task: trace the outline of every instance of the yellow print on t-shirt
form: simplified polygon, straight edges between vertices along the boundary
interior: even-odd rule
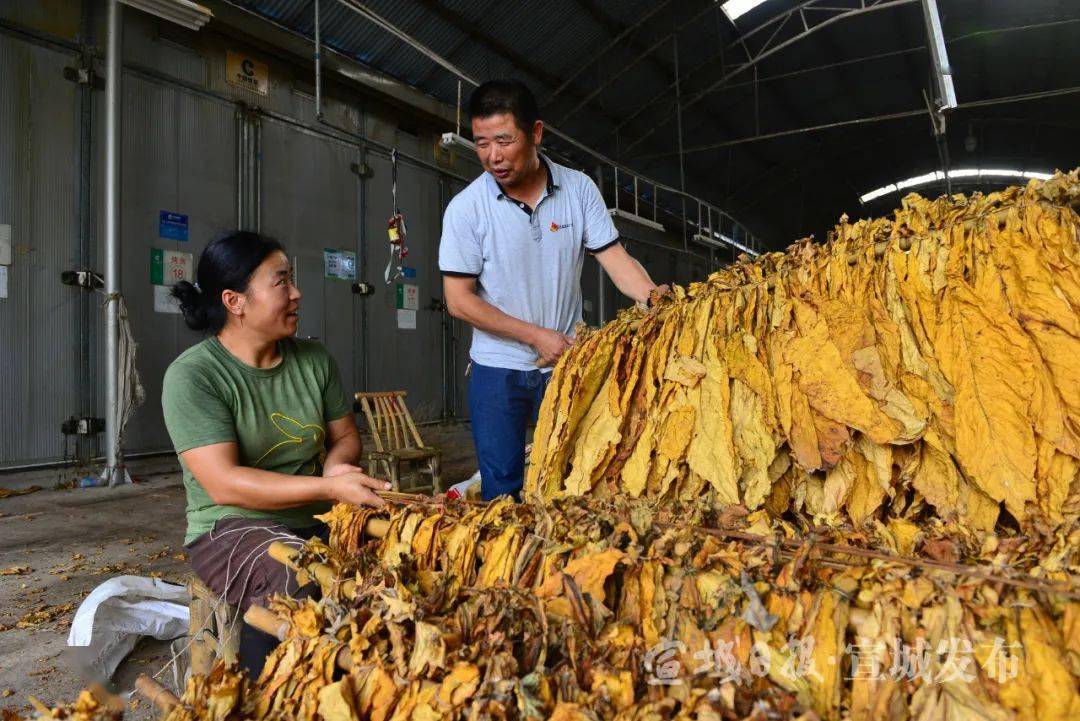
[[[313,473],[325,452],[323,445],[325,438],[325,429],[319,424],[305,424],[283,414],[275,412],[270,415],[271,422],[274,426],[286,439],[277,443],[270,448],[255,462],[254,467],[258,468],[263,462],[280,448],[293,445],[300,445],[310,441],[319,451],[319,458],[309,473]]]

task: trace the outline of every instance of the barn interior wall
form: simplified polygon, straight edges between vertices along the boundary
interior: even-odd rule
[[[147,397],[128,425],[123,447],[128,454],[167,451],[170,445],[160,410],[161,379],[170,361],[202,338],[166,307],[150,276],[153,250],[199,254],[208,242],[241,224],[244,162],[257,169],[255,227],[281,241],[294,261],[302,304],[299,335],[319,338],[336,358],[347,391],[402,389],[418,422],[467,416],[464,375],[468,361],[469,329],[443,312],[437,252],[444,206],[480,169],[473,161],[438,149],[441,124],[326,79],[322,120],[316,118],[310,69],[219,28],[194,34],[128,8],[124,13],[122,113],[121,282],[138,351],[137,366]],[[8,297],[0,300],[0,408],[17,410],[12,433],[0,434],[0,468],[55,462],[79,455],[87,459],[100,453],[103,440],[63,436],[60,424],[69,417],[104,417],[103,312],[99,297],[59,282],[62,270],[100,269],[104,255],[101,200],[103,95],[64,78],[64,67],[78,67],[80,35],[104,47],[102,4],[19,0],[0,6],[0,147],[0,224],[11,224],[15,256],[8,272]],[[408,222],[410,283],[419,287],[415,326],[397,310],[397,286],[382,279],[387,260],[386,222],[393,208],[389,146],[399,149],[397,203]],[[628,242],[631,250],[660,282],[684,282],[705,276],[707,264],[680,261],[680,251]],[[609,320],[626,304],[590,258],[583,279],[587,323]],[[270,84],[266,96],[233,86],[226,79],[226,54],[232,50],[267,64]],[[372,295],[355,295],[349,281],[324,276],[324,251],[353,251],[358,259],[357,279],[375,287]],[[187,215],[189,240],[161,238],[159,222],[162,211]],[[239,150],[244,123],[259,141]]]

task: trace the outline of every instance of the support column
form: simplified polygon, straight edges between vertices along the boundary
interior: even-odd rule
[[[106,465],[102,478],[103,482],[111,486],[123,482],[125,476],[119,439],[120,407],[118,374],[120,275],[120,111],[122,32],[122,7],[119,0],[108,0],[106,67],[105,122],[105,291],[107,295],[106,308]]]

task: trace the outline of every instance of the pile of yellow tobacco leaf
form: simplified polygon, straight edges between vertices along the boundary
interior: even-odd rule
[[[276,599],[270,608],[289,628],[256,682],[221,664],[207,677],[194,677],[166,721],[767,721],[1074,721],[1080,712],[1080,220],[1069,205],[1080,197],[1077,172],[997,194],[930,201],[910,195],[894,219],[841,223],[829,245],[804,244],[732,267],[582,337],[555,370],[537,428],[525,503],[419,502],[394,507],[380,539],[364,536],[376,512],[338,505],[326,517],[330,542],[309,541],[295,563],[323,586],[319,600]],[[59,708],[52,717],[104,721]]]
[[[874,719],[1064,721],[1080,717],[1080,587],[1068,581],[1080,567],[1080,531],[1054,544],[1024,538],[988,536],[981,547],[895,522],[891,528],[845,533],[769,520],[766,513],[724,516],[696,506],[657,509],[643,500],[567,498],[545,506],[501,501],[482,506],[457,505],[398,508],[382,540],[360,539],[356,511],[339,505],[328,517],[334,546],[356,550],[344,554],[318,543],[308,544],[304,559],[332,566],[338,579],[324,587],[322,601],[279,599],[273,609],[290,621],[290,631],[253,685],[223,668],[193,683],[169,721],[296,718],[329,721],[451,721],[466,719],[589,721],[691,719]]]
[[[584,333],[556,367],[536,432],[526,490],[542,496],[598,494],[762,508],[777,518],[787,512],[805,513],[819,523],[864,525],[871,519],[940,517],[957,533],[990,531],[1001,521],[1033,534],[1076,525],[1080,509],[1080,221],[1072,206],[1080,196],[1080,176],[1075,172],[993,194],[929,200],[910,194],[893,218],[839,224],[829,244],[799,243],[782,252],[730,266],[658,303],[650,312],[627,311],[599,331]]]

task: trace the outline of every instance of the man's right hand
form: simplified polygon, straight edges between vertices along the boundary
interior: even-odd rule
[[[326,479],[330,484],[330,496],[334,500],[359,506],[382,507],[386,502],[374,492],[390,490],[391,484],[383,480],[373,478],[361,472],[349,472]]]
[[[538,328],[531,344],[539,356],[536,364],[538,368],[554,366],[563,353],[573,345],[573,339],[561,333],[546,328]]]

